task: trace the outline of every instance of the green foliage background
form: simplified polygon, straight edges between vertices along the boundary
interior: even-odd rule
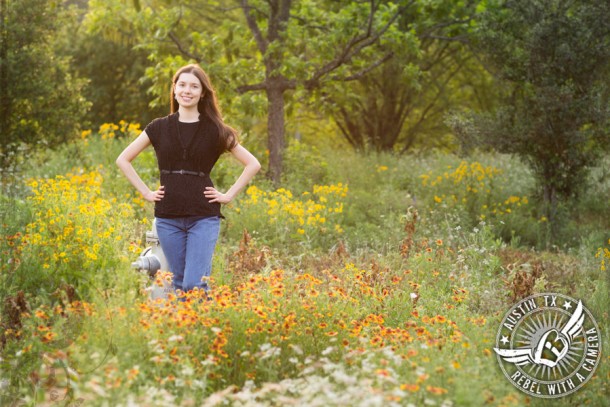
[[[0,59],[0,165],[4,179],[4,173],[20,163],[29,150],[37,148],[52,148],[74,138],[81,127],[81,121],[90,104],[81,94],[85,83],[83,79],[76,76],[70,66],[70,58],[59,52],[63,25],[70,20],[70,15],[64,11],[60,2],[44,0],[24,0],[1,2]]]

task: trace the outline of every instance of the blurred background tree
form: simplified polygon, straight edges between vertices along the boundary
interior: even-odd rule
[[[476,44],[485,64],[506,89],[501,106],[492,113],[470,115],[466,117],[454,117],[452,121],[457,135],[468,148],[478,145],[517,155],[529,165],[536,179],[543,213],[550,223],[549,243],[557,236],[565,219],[561,215],[569,213],[569,208],[584,190],[588,171],[610,147],[609,73],[610,56],[610,3],[591,0],[568,2],[557,0],[533,0],[528,2],[505,0],[487,2],[487,8],[479,15],[479,24],[475,36]]]
[[[410,41],[391,44],[386,38],[376,49],[383,54],[391,51],[392,58],[377,68],[349,83],[336,83],[334,87],[324,92],[323,100],[346,140],[357,150],[392,151],[403,153],[414,147],[449,149],[454,144],[449,129],[442,118],[450,109],[470,107],[480,109],[490,108],[495,94],[491,85],[491,78],[470,52],[468,34],[473,25],[477,1],[463,2],[440,0],[432,2],[414,2],[409,4],[399,17],[398,26],[402,32],[414,33]]]
[[[150,101],[154,98],[146,96],[151,82],[144,77],[144,73],[149,64],[147,52],[138,46],[139,37],[133,24],[122,18],[120,13],[113,18],[118,19],[115,25],[106,24],[103,29],[96,28],[87,17],[90,10],[88,0],[70,0],[63,5],[70,10],[72,18],[65,22],[62,34],[59,39],[61,43],[61,54],[68,56],[72,61],[72,70],[77,76],[89,79],[82,95],[92,104],[84,119],[88,126],[95,128],[104,123],[117,123],[122,120],[135,123],[146,124],[155,118],[167,114],[169,110],[169,102],[164,106],[151,106]]]
[[[58,34],[63,26],[70,17],[64,10],[60,1],[46,0],[0,0],[0,167],[4,173],[9,172],[31,151],[36,148],[53,148],[77,136],[84,116],[90,104],[83,96],[84,80],[74,75],[70,68],[71,60],[58,52]]]
[[[88,121],[94,128],[104,123],[117,123],[122,120],[146,124],[156,117],[162,116],[168,113],[169,106],[154,108],[149,105],[151,97],[146,97],[147,91],[151,84],[142,77],[147,65],[147,54],[142,50],[134,49],[135,44],[128,41],[123,37],[100,36],[86,33],[78,37],[70,52],[73,57],[75,70],[79,75],[90,79],[89,85],[85,88],[83,94],[93,104],[86,117]]]

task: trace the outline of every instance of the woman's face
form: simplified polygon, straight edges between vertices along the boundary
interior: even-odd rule
[[[190,108],[196,106],[203,95],[203,88],[199,79],[194,75],[190,73],[181,73],[174,85],[174,92],[176,100],[181,107]]]

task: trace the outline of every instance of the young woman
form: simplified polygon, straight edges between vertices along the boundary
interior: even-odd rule
[[[116,163],[128,179],[147,201],[154,202],[157,233],[173,277],[174,289],[186,292],[196,287],[207,290],[208,286],[202,278],[210,276],[213,253],[219,233],[221,214],[220,205],[230,202],[248,183],[261,167],[257,159],[238,142],[236,131],[223,122],[214,89],[202,68],[195,64],[182,67],[174,74],[171,92],[171,115],[153,120],[144,130],[117,158]],[[241,175],[226,193],[222,193],[215,189],[210,176],[213,166],[224,151],[230,152],[245,167]],[[150,190],[137,174],[131,163],[150,144],[154,147],[160,172],[160,187],[154,191]]]

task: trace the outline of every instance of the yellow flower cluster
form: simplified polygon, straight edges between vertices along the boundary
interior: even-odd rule
[[[118,124],[110,123],[105,123],[100,126],[98,132],[103,140],[110,139],[117,137],[135,138],[141,133],[141,129],[139,124],[131,123],[126,122],[125,120],[121,120]]]
[[[26,232],[22,241],[23,251],[32,256],[31,260],[39,262],[43,269],[72,268],[79,270],[102,261],[101,257],[112,254],[117,243],[123,241],[124,218],[133,216],[133,209],[129,204],[117,203],[116,198],[106,198],[101,196],[102,176],[99,171],[70,174],[49,179],[34,179],[27,182],[33,194],[28,198],[35,219],[26,227]]]
[[[466,202],[467,198],[465,195],[470,194],[477,194],[481,192],[491,193],[491,182],[495,176],[502,173],[500,169],[490,166],[484,167],[481,163],[477,162],[468,163],[463,160],[456,169],[451,172],[452,167],[448,166],[448,170],[441,175],[433,176],[432,171],[426,174],[421,175],[422,185],[426,187],[441,187],[447,185],[451,185],[454,191],[457,186],[462,186],[462,190],[458,190],[455,194],[449,196],[455,202],[459,200]],[[434,201],[438,203],[442,203],[447,196],[443,194],[441,197],[434,195]]]
[[[493,194],[498,190],[498,176],[502,174],[502,170],[492,166],[484,166],[478,162],[470,162],[462,161],[457,168],[453,169],[450,165],[442,174],[434,175],[432,171],[420,176],[423,186],[432,190],[432,200],[434,204],[441,204],[448,207],[464,207],[474,219],[484,220],[490,217],[495,217],[509,214],[528,205],[530,200],[525,196],[518,196],[512,195],[499,202],[493,202]]]
[[[387,166],[383,165],[379,165],[376,170],[378,172],[383,172],[388,170],[389,168]]]
[[[484,204],[481,208],[481,219],[486,219],[488,215],[500,216],[504,214],[511,214],[515,210],[519,208],[523,207],[529,204],[529,199],[525,196],[521,197],[517,196],[511,196],[503,202],[497,203],[493,203],[490,205]],[[541,219],[540,221],[542,222],[545,220]]]
[[[606,263],[606,259],[610,260],[610,252],[609,248],[605,247],[604,248],[600,247],[597,251],[594,257],[600,259],[600,270],[605,272],[607,268]],[[610,239],[608,239],[608,245],[610,245]]]
[[[344,207],[342,199],[346,197],[348,192],[348,186],[341,183],[330,185],[314,185],[311,192],[307,191],[302,194],[300,198],[295,197],[290,190],[282,188],[270,192],[262,190],[255,186],[249,187],[246,192],[246,198],[240,202],[237,211],[243,216],[260,217],[263,213],[266,221],[258,223],[284,228],[289,231],[292,237],[298,238],[300,236],[311,238],[320,233],[343,233],[340,222]]]

